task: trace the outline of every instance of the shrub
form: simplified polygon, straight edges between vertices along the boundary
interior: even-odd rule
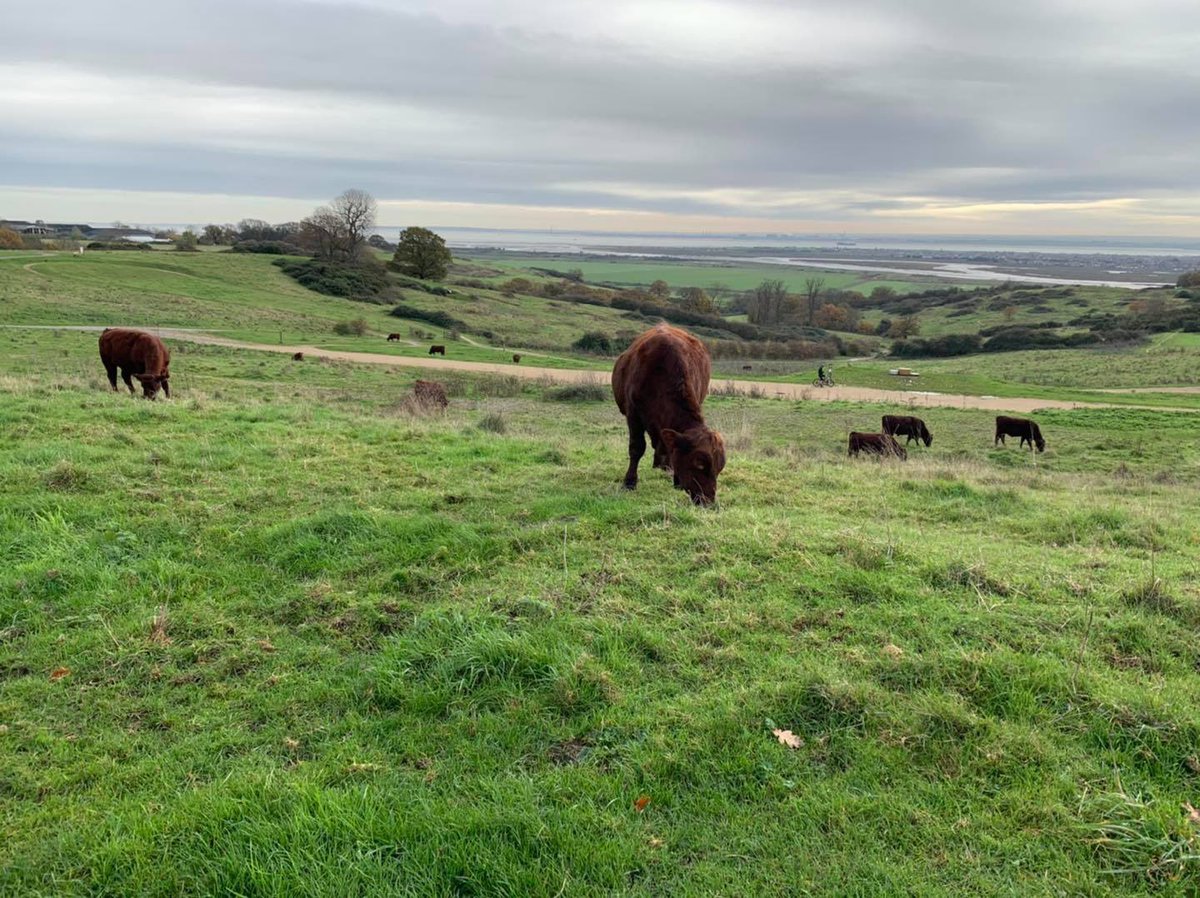
[[[470,327],[464,322],[442,311],[428,311],[401,303],[395,305],[389,314],[394,317],[424,321],[449,330],[455,330],[460,333],[472,333]]]
[[[284,241],[243,240],[233,245],[230,251],[237,253],[250,253],[274,255],[304,255],[303,250],[297,245]]]
[[[13,230],[8,228],[0,228],[0,249],[22,249],[24,245],[20,234]]]
[[[501,413],[489,413],[482,418],[478,425],[479,429],[493,433],[502,434],[507,431],[507,424],[505,419]]]
[[[585,333],[572,344],[572,348],[582,352],[603,355],[612,355],[614,351],[612,339],[602,332],[594,331]]]
[[[278,259],[273,263],[302,285],[319,293],[346,298],[357,301],[383,304],[389,302],[394,296],[384,268],[374,263],[346,263],[323,261],[313,259],[303,260]]]
[[[897,358],[940,357],[948,357],[976,353],[981,350],[982,338],[977,334],[949,334],[939,337],[923,339],[917,338],[894,342],[891,348],[891,354]]]
[[[547,399],[555,401],[578,402],[607,400],[611,394],[609,389],[599,382],[580,382],[548,390],[545,395]]]
[[[348,321],[336,322],[333,329],[336,334],[346,336],[346,335],[361,336],[365,335],[369,329],[366,320],[362,318],[358,318]]]
[[[91,250],[114,251],[154,251],[148,243],[127,241],[113,241],[109,242],[101,241],[93,241],[86,244],[86,249]]]

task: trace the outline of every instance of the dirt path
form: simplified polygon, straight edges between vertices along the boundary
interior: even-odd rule
[[[945,407],[1029,413],[1042,409],[1122,408],[1197,413],[1198,409],[1014,397],[978,396],[942,393],[892,390],[846,386],[819,388],[806,384],[713,379],[712,388],[723,392],[729,390],[742,394],[793,400],[870,402],[909,407]],[[322,349],[312,346],[251,343],[218,336],[210,333],[177,328],[154,329],[161,337],[206,345],[291,355],[301,351],[307,357],[368,364],[510,376],[533,380],[547,380],[562,383],[610,383],[610,371],[602,370],[544,368],[511,364],[477,362],[433,357],[411,357],[365,352]],[[10,326],[49,330],[102,331],[100,326]]]

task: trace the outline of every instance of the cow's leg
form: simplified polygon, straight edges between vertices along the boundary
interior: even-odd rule
[[[110,383],[112,391],[117,392],[117,366],[105,363],[105,367],[108,379]]]
[[[994,441],[994,446],[998,444],[1004,446],[1005,442],[1004,434],[1000,432],[997,432]]]
[[[651,434],[651,441],[654,451],[653,468],[660,469],[666,471],[670,470],[668,455],[664,442],[660,438],[656,440]]]
[[[165,398],[170,398],[170,394],[169,383],[168,379],[164,378],[161,383],[162,390]]]
[[[629,432],[629,441],[628,448],[630,462],[624,480],[624,488],[631,490],[636,489],[638,478],[637,470],[641,459],[645,452],[646,446],[645,434],[640,421],[630,418],[627,421]]]
[[[122,367],[121,372],[122,379],[128,388],[130,393],[134,395],[135,391],[132,381],[132,375],[129,369]]]

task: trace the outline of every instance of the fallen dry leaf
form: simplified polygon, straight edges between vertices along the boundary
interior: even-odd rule
[[[284,747],[291,751],[297,750],[300,746],[300,742],[294,738],[286,737],[283,741]]]
[[[781,744],[792,749],[797,749],[803,745],[803,739],[789,730],[773,729],[773,734]]]
[[[1200,824],[1200,809],[1195,808],[1189,802],[1185,802],[1183,808],[1187,813],[1189,821],[1195,824]]]
[[[661,847],[665,844],[663,839],[656,837],[651,837],[648,841],[649,846],[656,849]]]
[[[648,795],[641,795],[633,803],[634,808],[638,813],[643,812],[650,802],[651,800]]]
[[[898,659],[904,655],[903,650],[898,646],[890,643],[882,648],[882,652],[886,655],[894,659]]]
[[[1200,759],[1195,756],[1190,756],[1185,760],[1185,764],[1192,773],[1200,774]]]
[[[50,681],[53,682],[61,679],[69,675],[71,672],[69,668],[60,666],[52,671],[49,677]]]
[[[275,652],[276,650],[275,646],[271,643],[269,639],[263,639],[258,641],[258,645],[262,651],[269,653]]]

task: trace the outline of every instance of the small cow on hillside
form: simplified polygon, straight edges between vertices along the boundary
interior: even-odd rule
[[[401,335],[398,333],[389,333],[387,337],[387,342],[393,342],[401,340]]]
[[[303,352],[297,352],[293,354],[292,359],[294,361],[303,361],[304,357]]]
[[[431,345],[427,354],[432,355],[439,354],[445,357],[446,350],[444,345]]]
[[[907,438],[905,443],[906,447],[913,439],[922,440],[927,448],[932,445],[932,436],[922,419],[912,416],[884,415],[882,419],[882,430],[884,434],[895,436],[903,436]]]
[[[521,362],[522,356],[521,354],[513,354],[512,359],[513,363],[518,364]]]
[[[1023,447],[1028,442],[1031,452],[1036,444],[1038,453],[1045,452],[1045,441],[1037,424],[1031,420],[1005,416],[996,416],[994,444],[1005,444],[1005,436],[1012,436],[1020,438],[1019,446]]]
[[[883,456],[895,456],[902,460],[906,460],[907,456],[906,449],[899,444],[891,435],[879,433],[850,432],[848,443],[848,456],[856,457],[862,452]]]
[[[627,420],[629,435],[629,464],[624,480],[625,489],[636,489],[638,464],[645,451],[647,432],[654,450],[654,467],[672,471],[676,488],[684,489],[696,504],[707,505],[715,502],[717,478],[725,466],[726,456],[722,436],[707,426],[700,407],[707,394],[711,373],[711,361],[705,345],[684,330],[661,324],[641,334],[615,363],[612,385],[617,405]]]
[[[110,328],[104,330],[99,339],[100,355],[113,391],[117,390],[117,370],[131,393],[135,393],[131,377],[136,377],[142,384],[144,399],[154,399],[160,387],[166,397],[170,398],[169,381],[170,352],[157,336],[143,331],[120,328]]]

